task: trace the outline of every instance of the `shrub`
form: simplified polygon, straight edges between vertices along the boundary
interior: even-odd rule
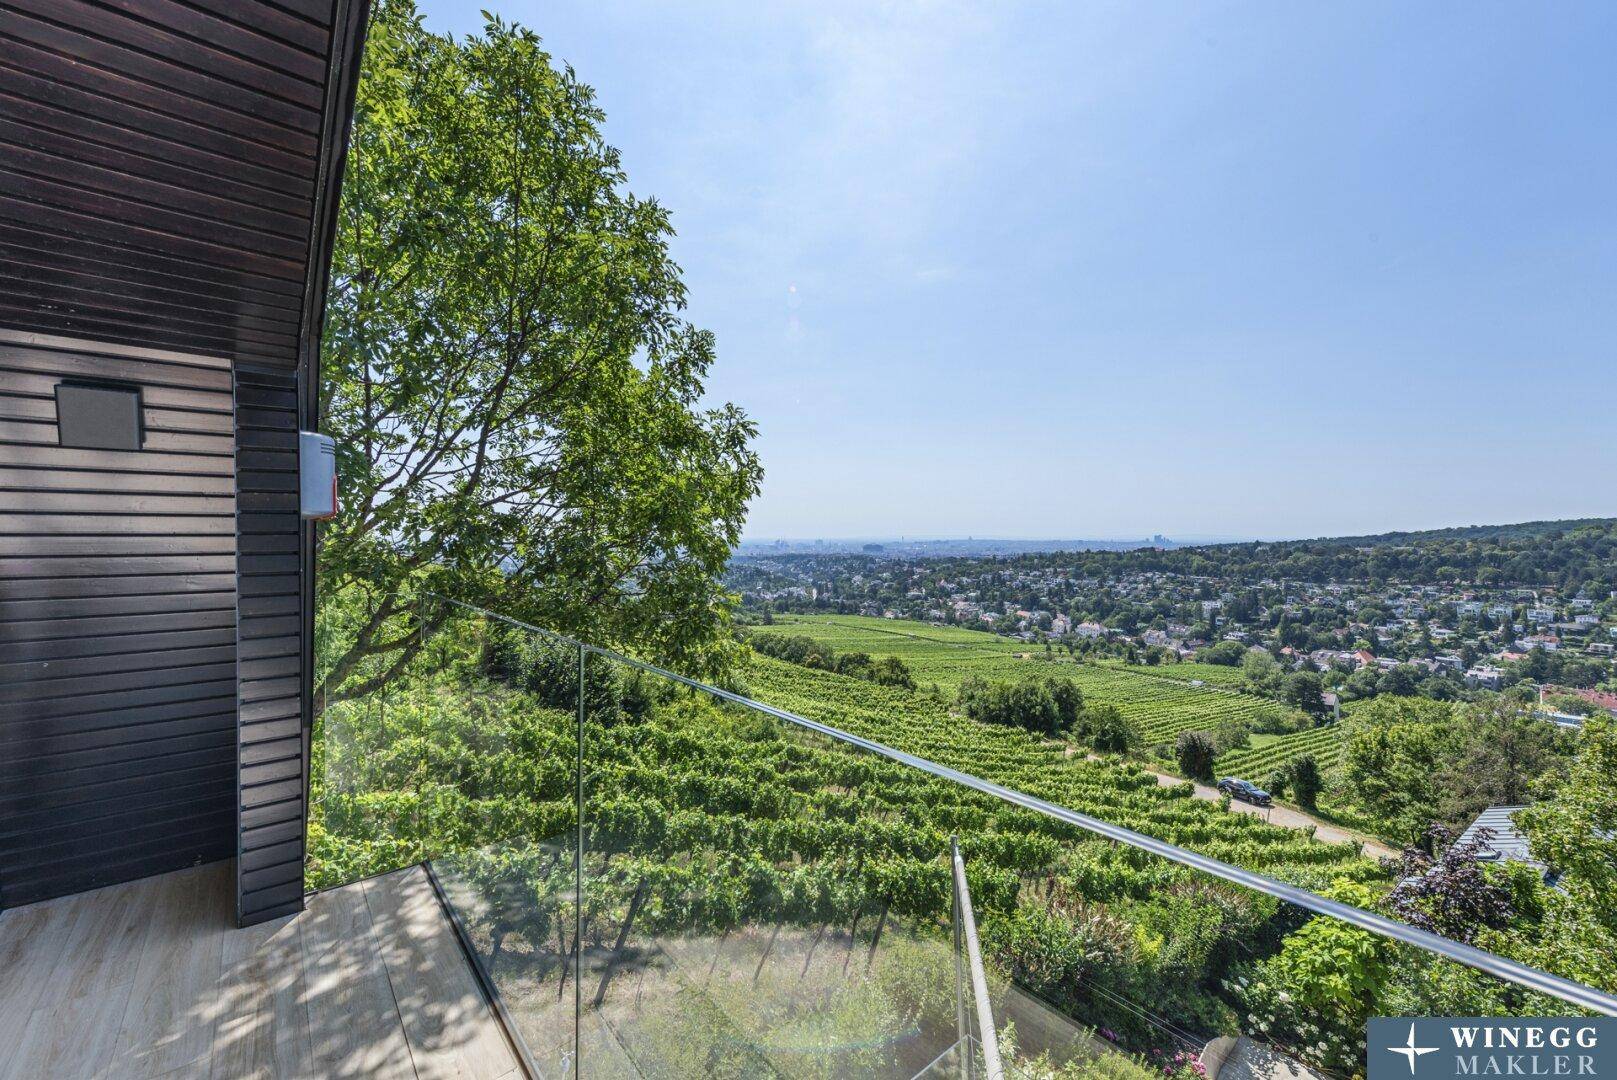
[[[748,639],[755,652],[783,661],[818,670],[824,670],[878,684],[912,690],[916,688],[912,674],[902,660],[896,657],[872,658],[868,653],[860,651],[837,652],[830,647],[805,635],[753,634]]]
[[[913,691],[917,687],[913,677],[907,666],[898,657],[883,657],[873,662],[870,668],[868,678],[874,683]]]
[[[1275,798],[1283,798],[1289,786],[1288,770],[1283,766],[1272,770],[1264,786]]]
[[[1138,726],[1123,715],[1115,706],[1105,704],[1089,707],[1079,716],[1078,735],[1095,750],[1102,752],[1126,753],[1140,745],[1142,739]]]
[[[1055,913],[1036,908],[1023,907],[985,924],[983,933],[985,950],[1001,968],[1021,985],[1046,996],[1059,999],[1063,993],[1070,993],[1099,966],[1131,951],[1126,931],[1105,918],[1070,920],[1065,912]]]
[[[1409,924],[1466,943],[1472,943],[1480,929],[1502,929],[1516,914],[1509,888],[1491,879],[1476,857],[1494,835],[1491,829],[1481,828],[1464,844],[1454,843],[1453,832],[1438,824],[1429,828],[1428,844],[1442,853],[1435,861],[1417,847],[1407,848],[1402,854],[1399,882],[1387,897],[1394,914]]]
[[[1058,735],[1073,728],[1083,707],[1082,693],[1070,679],[1026,680],[1014,683],[992,682],[976,677],[963,680],[959,690],[959,702],[964,712],[973,719],[986,723],[1017,727],[1045,735]]]
[[[1293,759],[1285,768],[1287,785],[1293,793],[1297,802],[1306,809],[1315,810],[1317,797],[1323,786],[1323,778],[1316,758],[1311,754],[1305,753]]]
[[[1216,753],[1213,741],[1205,732],[1186,731],[1180,733],[1175,745],[1175,755],[1181,770],[1185,775],[1196,779],[1211,780]]]
[[[1267,1041],[1286,1046],[1305,1063],[1347,1075],[1358,1071],[1364,1061],[1364,1034],[1367,1017],[1378,1014],[1378,996],[1390,982],[1400,957],[1391,941],[1329,916],[1318,916],[1287,937],[1278,953],[1258,962],[1225,985],[1246,1007],[1252,1028]],[[1373,907],[1376,898],[1369,886],[1339,878],[1324,892],[1327,897],[1365,908]]]

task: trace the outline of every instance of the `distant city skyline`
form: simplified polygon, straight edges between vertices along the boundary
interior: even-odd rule
[[[669,207],[694,321],[718,336],[712,398],[738,402],[758,421],[766,478],[747,536],[1124,537],[1160,534],[1293,538],[1609,515],[1617,450],[1609,424],[1617,402],[1617,146],[1609,103],[1617,99],[1617,6],[1285,5],[800,5],[497,0],[489,7],[540,32],[551,52],[596,89],[634,192]],[[476,7],[430,0],[422,8],[434,29],[477,30]]]
[[[1136,531],[1111,535],[1090,535],[944,534],[914,534],[880,533],[841,535],[766,536],[749,534],[743,537],[743,546],[760,546],[781,543],[804,545],[822,543],[828,545],[849,545],[871,543],[959,543],[963,542],[1045,544],[1084,542],[1107,543],[1125,543],[1165,541],[1174,546],[1257,543],[1338,539],[1348,537],[1410,533],[1477,527],[1523,525],[1523,521],[1466,521],[1407,529],[1395,525],[1369,532],[1298,535],[1271,535],[1180,533],[1171,535],[1158,531]],[[1575,518],[1540,519],[1552,522],[1587,520]]]

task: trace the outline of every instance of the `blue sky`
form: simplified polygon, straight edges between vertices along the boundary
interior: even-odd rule
[[[635,191],[671,208],[695,320],[719,336],[712,394],[742,404],[759,423],[767,480],[749,521],[749,536],[917,536],[1128,537],[1147,535],[1307,536],[1617,513],[1617,110],[1617,4],[1250,4],[804,2],[797,5],[484,0],[537,32],[597,90]],[[429,0],[421,5],[434,29],[476,30],[476,5]]]

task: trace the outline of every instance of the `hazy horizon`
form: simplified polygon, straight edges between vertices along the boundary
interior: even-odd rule
[[[766,484],[748,522],[748,537],[905,535],[1082,538],[1194,535],[1320,537],[1606,515],[1617,452],[1607,421],[1617,400],[1617,215],[1617,146],[1608,104],[1617,98],[1617,5],[1535,7],[1368,4],[1339,9],[1250,2],[1191,8],[1114,5],[662,5],[500,0],[494,10],[531,27],[596,90],[634,192],[670,208],[694,320],[718,336],[712,398],[737,402],[758,421]],[[482,21],[470,6],[427,0],[427,25],[467,33]]]
[[[748,531],[742,538],[742,544],[795,543],[859,543],[900,542],[915,543],[972,541],[1033,543],[1082,541],[1121,542],[1148,540],[1158,536],[1181,545],[1201,545],[1301,541],[1351,536],[1364,536],[1523,525],[1539,522],[1555,522],[1617,517],[1613,515],[1576,516],[1538,519],[1459,522],[1413,528],[1396,525],[1370,531],[1324,534],[1269,535],[1188,533],[1178,534],[1152,529],[1106,535],[1078,532],[1055,534],[1006,533],[957,533],[951,534],[880,532],[838,535],[827,534],[763,535]]]

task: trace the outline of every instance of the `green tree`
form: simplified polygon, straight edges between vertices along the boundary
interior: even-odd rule
[[[1184,775],[1193,779],[1208,780],[1212,778],[1213,767],[1216,756],[1216,750],[1212,738],[1204,732],[1184,731],[1178,735],[1175,746],[1175,755],[1181,771]]]
[[[1260,650],[1248,650],[1241,662],[1245,684],[1251,691],[1268,696],[1277,696],[1281,689],[1285,678],[1284,670],[1280,664],[1270,653]]]
[[[902,660],[896,657],[889,656],[876,659],[871,666],[868,678],[875,683],[914,691],[916,685],[912,673]]]
[[[1281,697],[1282,702],[1304,712],[1317,719],[1325,717],[1326,709],[1323,699],[1323,683],[1321,677],[1316,673],[1308,671],[1299,671],[1287,676],[1282,686]]]
[[[1287,785],[1293,794],[1298,804],[1309,811],[1316,808],[1317,797],[1323,786],[1323,777],[1316,758],[1311,754],[1305,753],[1292,760],[1286,768]]]
[[[958,693],[958,701],[965,714],[979,722],[1018,727],[1053,737],[1073,728],[1084,706],[1081,691],[1070,679],[1058,678],[1044,680],[1028,679],[1017,682],[992,682],[973,676],[962,681]]]
[[[1379,698],[1357,709],[1346,725],[1342,770],[1342,786],[1353,800],[1376,817],[1386,835],[1410,844],[1425,835],[1440,794],[1435,777],[1450,745],[1456,739],[1454,710],[1450,705],[1418,698]]]
[[[1076,734],[1095,750],[1103,752],[1126,753],[1139,747],[1143,741],[1139,727],[1125,716],[1114,704],[1099,704],[1086,707],[1079,718]]]
[[[1434,819],[1456,830],[1469,823],[1479,811],[1490,805],[1522,805],[1532,801],[1543,778],[1564,769],[1569,755],[1569,735],[1525,709],[1495,695],[1459,708],[1460,723],[1438,769],[1434,784],[1441,795],[1433,810]]]
[[[317,692],[321,707],[396,677],[419,647],[421,635],[400,626],[414,584],[572,633],[626,646],[697,671],[719,667],[729,602],[718,581],[761,480],[752,423],[735,407],[701,405],[715,339],[683,318],[685,287],[668,250],[671,225],[663,207],[630,194],[617,152],[604,142],[593,91],[552,62],[533,33],[491,17],[480,35],[459,40],[422,29],[411,0],[380,0],[371,20],[336,238],[323,344],[321,426],[338,440],[343,511],[322,530],[318,585],[324,592],[369,589],[375,600],[334,653]]]
[[[1377,693],[1387,695],[1410,696],[1417,691],[1419,684],[1419,676],[1417,670],[1412,665],[1399,664],[1382,675],[1377,684]]]
[[[1247,650],[1241,643],[1233,641],[1224,641],[1205,647],[1197,652],[1196,657],[1197,662],[1226,666],[1239,666],[1242,662]]]
[[[1589,906],[1590,910],[1613,931],[1617,931],[1617,723],[1605,716],[1588,719],[1580,731],[1578,750],[1564,779],[1556,785],[1552,797],[1517,813],[1516,820],[1528,837],[1533,855],[1560,873],[1562,888]]]

